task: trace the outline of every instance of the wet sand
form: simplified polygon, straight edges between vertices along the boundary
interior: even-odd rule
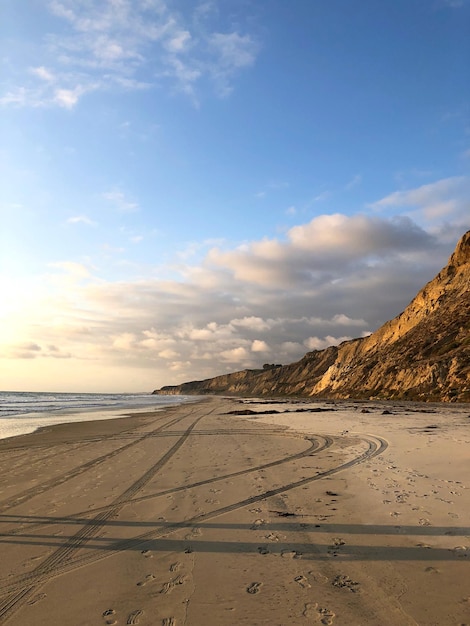
[[[174,626],[231,626],[333,624],[341,626],[456,625],[470,623],[470,407],[365,403],[301,403],[208,398],[196,403],[115,420],[60,425],[14,439],[0,441],[0,622],[25,626],[130,624]]]

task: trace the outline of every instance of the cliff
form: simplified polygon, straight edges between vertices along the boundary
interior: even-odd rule
[[[309,352],[299,362],[270,369],[241,371],[201,381],[194,381],[175,386],[168,386],[154,392],[160,394],[209,394],[271,396],[304,396],[330,398],[358,398],[406,399],[424,401],[449,401],[470,402],[470,230],[460,240],[448,263],[437,276],[424,287],[400,315],[387,322],[369,337],[347,341],[324,350]]]

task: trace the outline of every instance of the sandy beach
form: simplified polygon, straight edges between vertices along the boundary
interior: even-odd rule
[[[204,398],[200,402],[113,420],[59,425],[0,442],[0,623],[22,626],[139,624],[143,626],[278,626],[318,624],[344,626],[459,626],[470,624],[470,407],[461,405],[426,405],[387,403],[281,401]]]

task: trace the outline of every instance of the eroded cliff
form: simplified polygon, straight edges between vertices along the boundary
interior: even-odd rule
[[[276,396],[288,395],[339,398],[370,398],[409,399],[427,401],[470,401],[470,230],[460,240],[446,267],[421,290],[401,314],[386,323],[369,337],[348,341],[324,350],[309,352],[299,362],[270,369],[241,371],[201,381],[194,381],[175,386],[168,386],[154,392],[161,394],[210,394]]]

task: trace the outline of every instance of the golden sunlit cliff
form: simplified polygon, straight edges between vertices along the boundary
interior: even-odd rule
[[[153,392],[159,394],[216,394],[250,396],[299,396],[333,398],[406,399],[424,401],[449,401],[470,402],[470,230],[460,240],[448,263],[437,276],[424,287],[400,315],[386,323],[370,336],[345,342],[339,345],[308,353],[299,361],[289,365],[266,367],[260,370],[246,370],[199,381],[194,381],[175,386],[167,386]]]

